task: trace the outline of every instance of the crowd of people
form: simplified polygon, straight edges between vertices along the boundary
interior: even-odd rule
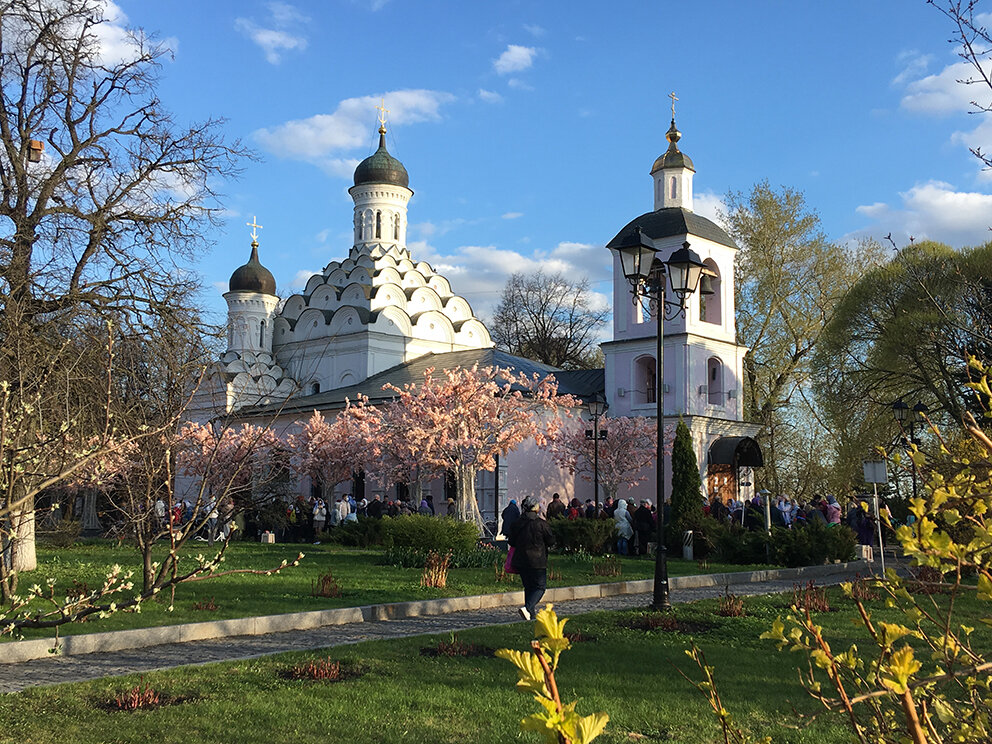
[[[626,500],[607,497],[598,507],[592,499],[587,499],[584,503],[575,497],[567,502],[562,500],[560,494],[555,492],[545,510],[546,520],[564,519],[571,520],[588,519],[613,520],[616,538],[616,552],[621,555],[644,555],[648,553],[648,544],[654,542],[657,525],[657,510],[650,500],[644,498],[636,509]],[[509,536],[513,523],[522,516],[515,500],[511,499],[501,516],[501,533]]]
[[[555,492],[545,508],[546,520],[566,519],[570,520],[587,519],[613,520],[616,543],[616,552],[621,555],[645,555],[655,540],[657,525],[657,507],[645,498],[637,505],[624,499],[606,498],[598,507],[591,498],[582,503],[579,499],[564,500]],[[851,499],[845,512],[834,495],[816,496],[802,503],[784,495],[771,500],[768,511],[772,526],[789,529],[801,528],[812,522],[827,526],[845,523],[855,532],[861,544],[870,545],[877,539],[877,523],[869,497]],[[703,502],[703,514],[726,523],[738,524],[749,530],[765,530],[766,514],[764,500],[769,495],[764,492],[751,499],[730,499],[725,501],[715,494]],[[501,532],[508,536],[513,523],[522,515],[516,501],[512,499],[502,513]],[[665,518],[668,522],[670,506],[665,504]],[[880,507],[891,518],[883,501]]]
[[[772,527],[791,529],[803,527],[812,522],[827,526],[846,524],[857,534],[860,545],[872,545],[877,536],[878,525],[870,497],[857,497],[850,500],[845,511],[834,495],[816,496],[800,504],[796,499],[782,495],[770,501],[768,512]],[[717,496],[713,496],[704,507],[704,513],[719,520],[740,524],[750,530],[763,530],[766,526],[766,513],[763,499],[768,497],[768,493],[762,493],[749,500],[739,500],[731,499],[725,503]],[[891,514],[883,500],[879,507],[891,523]],[[883,529],[883,542],[886,533]]]
[[[384,498],[377,493],[371,499],[361,498],[357,499],[350,493],[336,496],[332,502],[316,495],[309,498],[299,495],[285,506],[284,520],[269,519],[274,523],[266,527],[276,535],[277,542],[319,542],[326,531],[362,518],[380,519],[387,516],[392,517],[416,514],[436,516],[439,512],[431,495],[424,496],[417,505],[404,497]],[[448,498],[444,507],[444,515],[453,516],[455,512],[455,499]]]

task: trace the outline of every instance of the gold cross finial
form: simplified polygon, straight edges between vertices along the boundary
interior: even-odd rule
[[[667,96],[672,99],[672,119],[674,122],[675,116],[675,102],[680,100],[676,95],[674,91]]]
[[[380,105],[375,108],[379,111],[378,120],[380,124],[380,127],[384,128],[387,121],[387,115],[390,111],[384,107],[384,98],[381,98]]]
[[[253,216],[252,222],[245,224],[252,228],[251,236],[253,240],[253,243],[257,243],[258,234],[257,233],[257,229],[262,229],[261,225],[257,224],[257,216]]]

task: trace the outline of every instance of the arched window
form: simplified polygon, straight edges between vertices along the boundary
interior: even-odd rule
[[[400,218],[399,214],[393,214],[394,236],[394,240],[399,241],[400,239]]]
[[[700,294],[700,321],[718,325],[722,323],[722,281],[717,263],[708,257],[704,262],[706,269],[710,270],[714,275],[704,275],[703,279],[711,290],[710,294]]]
[[[259,328],[259,346],[264,348],[265,342],[265,338],[266,320],[261,320]]]
[[[313,395],[320,393],[320,382],[313,382],[310,387],[310,394]]]
[[[366,210],[363,216],[362,237],[363,240],[368,240],[372,238],[373,232],[373,214],[371,210]]]
[[[633,403],[655,404],[657,400],[657,380],[655,359],[650,356],[642,356],[635,361],[634,376],[635,395]]]
[[[375,236],[377,239],[382,237],[381,236],[382,218],[381,211],[376,211]]]
[[[671,193],[670,195],[672,199],[675,199],[677,195],[677,178],[673,176],[670,181]]]
[[[711,405],[722,406],[724,402],[724,392],[723,388],[724,382],[724,366],[721,360],[716,357],[712,357],[707,360],[707,373],[708,403]]]

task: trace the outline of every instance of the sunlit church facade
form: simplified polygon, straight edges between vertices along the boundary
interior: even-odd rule
[[[655,416],[657,394],[663,395],[665,422],[671,428],[682,416],[691,430],[705,488],[726,497],[751,496],[750,466],[760,465],[760,452],[752,438],[756,428],[742,420],[741,383],[745,348],[736,343],[734,315],[734,242],[717,224],[693,212],[693,162],[677,147],[681,136],[673,120],[667,136],[670,145],[651,167],[653,209],[629,221],[605,247],[613,252],[613,340],[604,343],[605,370],[562,371],[496,350],[485,326],[448,280],[411,253],[407,245],[408,207],[413,196],[406,167],[388,152],[383,124],[377,150],[357,166],[349,193],[353,200],[353,244],[344,260],[333,260],[308,281],[304,290],[281,301],[273,275],[261,264],[257,232],[253,234],[249,261],[233,271],[225,298],[228,304],[227,351],[215,364],[192,402],[191,419],[203,421],[220,417],[263,422],[286,434],[317,410],[330,417],[361,393],[374,402],[386,400],[383,385],[418,381],[426,369],[494,365],[556,376],[560,391],[588,401],[598,394],[608,402],[608,416]],[[663,379],[659,388],[657,377],[655,309],[634,302],[616,250],[636,227],[653,242],[662,261],[687,241],[708,267],[710,294],[691,296],[684,314],[665,323]],[[592,485],[560,470],[541,449],[526,443],[500,460],[496,472],[480,474],[476,493],[483,516],[492,520],[510,498],[559,492],[565,497],[592,498]],[[372,479],[357,478],[337,490],[392,494]],[[642,485],[621,495],[630,498],[652,498],[656,488],[653,472]],[[443,479],[424,488],[439,504],[453,485]]]

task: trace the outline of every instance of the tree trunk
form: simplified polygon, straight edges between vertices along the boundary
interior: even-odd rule
[[[143,560],[142,581],[142,594],[151,590],[155,575],[153,567],[153,562],[152,551],[153,543],[147,543],[140,546]]]
[[[35,538],[35,507],[34,498],[30,497],[19,510],[13,513],[11,517],[13,538],[12,543],[12,570],[16,572],[31,571],[37,569],[37,562]]]
[[[468,466],[457,466],[456,470],[457,488],[457,512],[459,520],[474,523],[481,534],[484,530],[484,524],[475,495],[475,484],[476,468]]]

